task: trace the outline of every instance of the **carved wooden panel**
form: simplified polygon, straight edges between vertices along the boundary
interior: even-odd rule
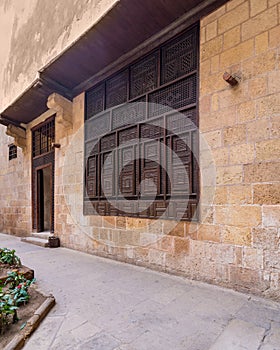
[[[113,77],[106,82],[106,108],[110,108],[126,102],[128,98],[128,71],[126,70],[122,72]]]
[[[146,110],[144,102],[145,102],[145,98],[142,98],[137,100],[130,104],[126,104],[117,108],[113,109],[112,114],[112,129],[116,129],[121,127],[139,122],[144,121],[146,116]]]
[[[176,110],[187,106],[196,102],[196,76],[192,76],[185,79],[181,80],[158,91],[154,92],[149,95],[149,102],[152,104],[149,104],[149,118],[164,114],[165,113],[170,111],[171,108]]]
[[[158,75],[159,51],[153,53],[139,61],[130,67],[130,98],[132,99],[143,94],[153,90],[158,86]]]
[[[196,70],[197,66],[197,31],[192,29],[175,39],[163,46],[161,50],[162,58],[161,83],[164,84],[168,82],[172,81],[186,74]]]
[[[105,84],[103,83],[98,86],[88,92],[87,91],[86,108],[86,119],[90,119],[93,116],[103,111],[105,106]]]
[[[110,122],[110,114],[109,112],[105,112],[87,121],[85,127],[85,140],[88,140],[94,138],[99,137],[111,131]]]

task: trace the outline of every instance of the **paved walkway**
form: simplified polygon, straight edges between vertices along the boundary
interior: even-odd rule
[[[58,303],[31,338],[25,347],[26,350],[68,349],[83,350],[91,349],[98,350],[244,350],[280,350],[280,305],[254,297],[164,274],[62,248],[54,249],[42,248],[20,242],[18,238],[0,234],[0,247],[15,248],[23,263],[35,269],[37,280],[41,289],[53,293]]]

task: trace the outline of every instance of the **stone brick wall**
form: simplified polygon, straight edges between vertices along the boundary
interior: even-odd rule
[[[280,75],[279,71],[280,27],[280,0],[233,0],[201,20],[200,75],[200,123],[201,139],[205,139],[210,147],[210,157],[201,144],[201,169],[205,175],[214,164],[216,185],[208,188],[206,183],[202,183],[201,218],[200,224],[161,220],[157,221],[119,217],[83,216],[83,162],[84,146],[83,131],[84,109],[84,93],[73,100],[73,126],[66,126],[56,122],[56,140],[62,147],[56,150],[55,187],[55,232],[60,238],[63,246],[131,263],[186,276],[195,279],[276,298],[280,298],[280,260],[279,256],[280,218],[280,163],[279,159],[280,141]],[[25,205],[29,218],[26,223],[28,230],[31,226],[30,161],[26,155],[25,162],[12,176],[19,177],[24,173],[24,193],[28,189]],[[4,153],[3,158],[7,165],[2,171],[0,199],[2,211],[10,205],[6,197],[5,181],[17,182],[9,178],[8,165]],[[222,78],[224,71],[237,75],[241,82],[235,87],[230,87]],[[214,203],[209,203],[207,196],[214,189]],[[17,199],[20,188],[10,195]],[[0,230],[3,225],[3,216],[0,217]]]
[[[192,278],[272,297],[279,298],[280,280],[279,239],[280,213],[279,177],[280,173],[279,151],[280,109],[279,39],[280,31],[279,21],[280,1],[247,1],[233,0],[201,20],[200,106],[200,132],[209,144],[216,171],[215,199],[212,206],[203,201],[208,187],[203,187],[201,211],[203,220],[199,224],[178,222],[160,220],[155,221],[120,217],[83,216],[82,207],[83,127],[84,95],[77,97],[73,103],[75,126],[65,134],[61,133],[62,148],[58,151],[61,158],[56,169],[56,232],[60,237],[63,245],[71,248],[165,271],[182,274]],[[241,83],[232,89],[222,78],[224,71],[238,75]],[[207,162],[203,162],[202,170],[207,171]],[[200,155],[203,160],[203,148]]]
[[[8,156],[9,150],[8,145],[14,142],[13,138],[6,135],[6,128],[0,125],[0,165],[1,163],[0,172],[0,232],[18,235],[25,235],[29,232],[31,232],[31,180],[30,176],[31,172],[30,158],[30,154],[22,152],[21,148],[17,148],[17,158],[9,161]]]
[[[257,0],[243,1],[233,0],[201,21],[200,129],[211,145],[217,171],[217,185],[212,217],[209,223],[219,232],[218,237],[219,247],[232,254],[232,261],[227,264],[220,257],[217,262],[225,266],[226,272],[224,276],[230,285],[255,289],[272,294],[279,294],[280,258],[279,249],[280,205],[280,173],[279,168],[280,134],[280,88],[279,53],[280,43],[279,38],[280,30],[279,21],[280,1],[261,1]],[[241,82],[237,87],[232,88],[221,79],[225,71],[240,76]]]

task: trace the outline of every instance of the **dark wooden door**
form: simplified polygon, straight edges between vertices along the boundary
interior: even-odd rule
[[[37,199],[36,197],[37,205],[37,231],[40,232],[44,231],[44,186],[43,171],[44,170],[40,169],[36,171],[37,177],[36,185]]]

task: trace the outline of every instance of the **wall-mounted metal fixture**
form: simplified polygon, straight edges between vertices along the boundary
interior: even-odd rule
[[[57,143],[52,143],[51,146],[53,148],[60,148],[61,146],[61,144]]]
[[[223,75],[223,79],[229,84],[232,86],[236,86],[239,82],[236,78],[227,72],[226,71]]]

